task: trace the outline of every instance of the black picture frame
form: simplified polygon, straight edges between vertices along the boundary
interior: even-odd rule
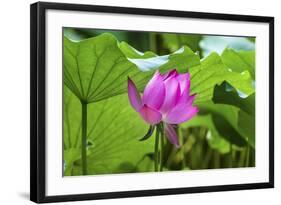
[[[30,157],[30,199],[35,202],[39,203],[84,200],[90,200],[116,198],[148,196],[192,193],[251,189],[270,188],[274,188],[274,17],[241,15],[210,13],[181,11],[163,10],[136,8],[117,7],[90,5],[39,2],[31,5],[30,10],[30,61],[31,65],[30,74]],[[46,86],[45,75],[46,71],[45,65],[46,61],[45,56],[45,42],[46,32],[45,28],[46,22],[46,11],[49,9],[58,10],[115,13],[159,16],[204,19],[227,20],[254,22],[261,22],[269,24],[269,83],[269,164],[269,181],[261,183],[237,184],[183,188],[178,188],[151,190],[132,191],[101,193],[78,194],[70,195],[46,196],[45,187],[46,166],[45,163],[45,137],[46,129],[45,125],[46,109],[46,99],[45,94]]]

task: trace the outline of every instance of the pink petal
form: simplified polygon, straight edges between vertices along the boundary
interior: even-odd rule
[[[190,77],[189,73],[185,73],[187,74],[181,74],[177,76],[177,79],[180,85],[181,93],[181,95],[184,91],[188,93],[189,95],[190,85]]]
[[[128,94],[129,100],[133,108],[137,111],[139,111],[142,106],[142,102],[140,94],[139,94],[135,85],[133,81],[128,77]]]
[[[196,95],[194,94],[195,95],[188,96],[186,102],[185,100],[185,104],[188,104],[186,105],[191,106],[192,105]]]
[[[174,77],[169,77],[168,79],[164,81],[165,89],[165,98],[163,104],[160,109],[162,113],[165,113],[171,110],[176,104],[180,96],[180,87],[178,82],[176,78]]]
[[[190,81],[189,77],[190,78],[189,74],[182,74],[176,78],[178,79],[178,80],[181,87],[181,95],[178,102],[177,103],[177,104],[186,103],[191,101],[191,103],[193,102],[194,98],[195,97],[191,97],[190,99]]]
[[[154,109],[150,107],[145,104],[143,104],[145,105],[141,108],[139,112],[142,118],[149,124],[153,125],[159,123],[161,121],[162,117],[161,113]]]
[[[157,110],[161,107],[164,101],[165,97],[165,88],[163,80],[163,78],[159,72],[157,70],[153,77],[146,86],[144,91],[143,98],[143,103],[148,105],[148,106]]]
[[[188,96],[187,92],[185,92],[179,97],[179,101],[178,99],[177,104],[183,104],[192,105],[192,104],[194,100],[196,95],[195,94],[190,96]]]
[[[169,124],[179,124],[184,122],[190,119],[196,115],[199,110],[197,107],[192,107],[192,105],[188,104],[178,104],[169,112],[168,113],[165,118],[164,121]]]
[[[169,77],[173,76],[173,77],[178,75],[177,71],[178,70],[174,69],[172,70],[167,73],[163,75],[162,75],[164,80],[168,79]]]
[[[164,123],[164,131],[166,136],[170,142],[170,143],[174,145],[178,148],[179,147],[179,143],[177,134],[172,125]]]

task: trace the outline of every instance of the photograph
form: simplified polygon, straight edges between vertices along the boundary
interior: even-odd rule
[[[255,92],[256,36],[219,35],[204,33],[179,33],[129,30],[105,30],[93,28],[63,27],[62,32],[63,43],[62,56],[63,94],[62,99],[63,111],[62,124],[63,128],[62,167],[63,177],[90,175],[103,175],[158,172],[193,172],[197,170],[211,171],[215,169],[226,169],[231,168],[242,169],[256,166],[255,123]]]
[[[281,170],[280,156],[281,130],[281,107],[275,105],[281,104],[281,82],[278,78],[281,74],[281,58],[276,58],[276,50],[281,52],[281,45],[277,38],[281,36],[281,16],[280,7],[267,1],[249,1],[241,0],[229,1],[213,0],[187,2],[178,0],[157,2],[149,0],[136,1],[124,0],[87,0],[83,1],[69,0],[28,1],[12,0],[1,3],[1,65],[0,85],[1,91],[1,162],[0,187],[1,191],[0,205],[62,204],[73,205],[151,205],[226,205],[261,204],[270,205],[272,201],[280,201],[281,179],[278,174]]]

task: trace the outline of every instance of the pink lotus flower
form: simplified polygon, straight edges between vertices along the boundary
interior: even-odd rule
[[[139,93],[133,81],[128,77],[128,92],[129,100],[132,106],[148,124],[153,125],[159,124],[162,120],[164,127],[164,131],[169,141],[177,147],[179,147],[179,143],[176,131],[174,129],[173,125],[182,123],[187,121],[196,115],[199,110],[192,105],[195,95],[190,95],[190,76],[188,73],[184,74],[178,74],[176,70],[173,70],[168,73],[164,74],[160,74],[160,72],[156,71],[152,79],[148,83],[145,88],[142,97]]]

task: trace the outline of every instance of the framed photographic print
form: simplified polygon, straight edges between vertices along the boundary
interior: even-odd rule
[[[270,17],[132,8],[40,2],[31,5],[31,166],[30,199],[36,203],[51,202],[192,193],[199,192],[269,188],[274,186],[274,52],[274,18]]]

